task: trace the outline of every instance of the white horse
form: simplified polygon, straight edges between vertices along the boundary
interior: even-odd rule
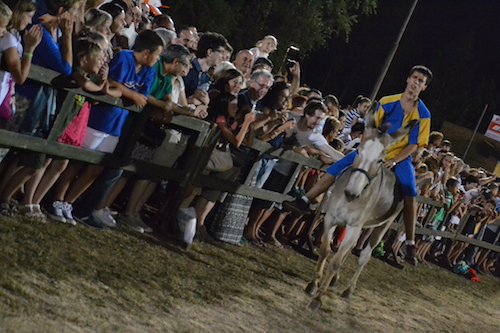
[[[386,133],[388,126],[375,127],[373,114],[369,112],[367,117],[363,142],[358,146],[358,153],[352,165],[336,178],[327,207],[327,212],[324,218],[324,228],[318,261],[316,266],[314,279],[309,284],[306,289],[306,293],[315,297],[308,307],[314,311],[321,307],[321,298],[326,292],[329,286],[334,284],[338,279],[340,267],[346,256],[355,245],[360,235],[362,228],[374,228],[369,243],[361,253],[358,262],[358,267],[347,288],[341,296],[350,298],[355,288],[359,276],[364,266],[370,259],[373,248],[377,246],[391,224],[401,211],[403,206],[399,183],[394,172],[383,166],[386,148],[406,136],[417,122],[415,120],[391,134]],[[338,250],[331,258],[327,274],[319,286],[326,260],[330,253],[330,241],[337,225],[346,226],[346,234]]]

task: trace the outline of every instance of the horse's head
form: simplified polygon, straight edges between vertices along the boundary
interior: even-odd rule
[[[418,121],[414,120],[410,122],[405,126],[390,134],[386,133],[391,124],[382,124],[378,127],[375,127],[374,111],[377,104],[374,102],[370,110],[367,114],[365,125],[364,140],[358,147],[358,153],[352,165],[350,179],[345,189],[345,194],[348,200],[352,200],[360,196],[364,189],[369,186],[373,178],[377,176],[381,167],[383,167],[383,162],[385,155],[386,148],[398,141],[408,134]]]

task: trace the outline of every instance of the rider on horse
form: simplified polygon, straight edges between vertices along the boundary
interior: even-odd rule
[[[406,235],[407,254],[405,259],[412,265],[417,265],[415,241],[415,220],[416,198],[417,194],[415,180],[414,169],[411,163],[411,156],[417,149],[427,146],[430,130],[430,112],[419,98],[420,93],[425,90],[432,79],[433,75],[429,69],[423,66],[417,65],[412,68],[406,82],[406,88],[402,94],[383,97],[377,105],[375,117],[375,125],[378,126],[384,123],[389,123],[389,134],[404,126],[413,120],[419,120],[418,125],[413,128],[410,133],[401,140],[387,148],[384,166],[395,171],[401,186],[404,204],[403,213]],[[334,182],[335,178],[343,170],[352,163],[358,151],[353,151],[327,169],[327,173],[320,180],[305,196],[292,202],[283,202],[284,209],[305,213],[309,211],[309,202],[314,200],[318,195],[326,191]]]

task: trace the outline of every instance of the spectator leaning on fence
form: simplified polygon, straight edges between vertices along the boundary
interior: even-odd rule
[[[163,50],[163,41],[154,31],[145,31],[138,36],[133,50],[124,50],[118,53],[112,60],[110,64],[109,77],[110,85],[120,90],[123,96],[131,100],[136,106],[142,108],[147,104],[147,97],[155,76],[155,71],[151,66],[155,64]],[[92,108],[86,133],[83,142],[82,147],[107,153],[112,153],[115,149],[120,137],[123,125],[128,115],[128,110],[115,106],[98,104]],[[59,184],[60,189],[56,195],[56,201],[63,201],[73,204],[78,197],[90,186],[103,170],[104,166],[96,165],[90,165],[85,168],[77,179],[72,182],[70,177],[65,180],[66,184]],[[85,220],[90,224],[102,228],[101,222],[93,218]],[[81,167],[77,165],[71,167],[73,175]],[[96,210],[94,215],[102,214],[101,210]]]
[[[154,110],[152,117],[148,122],[143,133],[136,144],[131,157],[151,162],[156,154],[158,147],[162,145],[166,135],[162,124],[170,123],[172,112],[191,116],[202,119],[208,115],[206,105],[199,105],[194,108],[184,107],[177,104],[178,99],[172,100],[172,83],[175,77],[180,76],[190,67],[191,54],[185,46],[173,44],[167,47],[154,67],[156,74],[148,99],[148,106]],[[156,184],[147,179],[140,179],[135,182],[130,198],[123,213],[119,216],[122,223],[129,226],[139,226],[149,233],[153,230],[142,221],[139,214],[142,207],[152,193]],[[124,186],[127,178],[123,176],[118,183],[110,190],[103,203],[103,208],[107,211]],[[175,156],[169,156],[175,163]],[[111,219],[111,215],[105,217]]]
[[[58,72],[64,75],[70,75],[72,71],[73,56],[72,43],[73,23],[76,19],[75,14],[78,10],[77,5],[81,5],[81,1],[63,0],[56,0],[45,3],[46,7],[38,8],[38,19],[41,23],[42,29],[42,38],[38,47],[34,50],[32,63]],[[16,101],[18,112],[26,114],[19,130],[23,133],[45,137],[49,132],[56,110],[55,96],[56,90],[38,83],[28,81],[18,87]],[[36,181],[27,183],[26,191],[33,193],[45,169],[50,161],[45,154],[37,153],[21,153],[19,157],[19,164],[23,166],[12,175],[2,191],[0,198],[2,202],[8,203],[20,187],[34,176]],[[59,43],[54,37],[59,28],[62,33]]]
[[[201,37],[198,43],[198,48],[196,52],[197,58],[192,61],[192,67],[188,74],[184,79],[186,90],[186,96],[188,96],[188,103],[191,96],[200,100],[205,100],[210,86],[211,80],[210,74],[208,72],[210,68],[218,65],[222,60],[223,53],[225,50],[227,42],[226,38],[220,34],[212,32],[206,32]]]
[[[218,207],[211,230],[216,239],[235,244],[239,244],[242,237],[249,211],[254,198],[234,193],[236,194],[228,194],[223,203]],[[275,147],[280,147],[282,141],[283,133],[294,126],[294,120],[287,122],[288,116],[286,110],[290,93],[289,84],[281,81],[274,84],[262,100],[263,114],[277,121],[268,122],[269,127],[263,130],[259,129],[256,133],[260,131],[260,139],[267,141]],[[257,169],[251,180],[250,186],[261,188],[271,171],[277,160],[265,154],[261,159]]]
[[[72,76],[76,83],[85,90],[90,92],[107,94],[116,98],[121,97],[121,92],[115,88],[109,87],[108,78],[108,54],[109,45],[108,41],[104,35],[97,32],[87,31],[84,37],[80,38],[75,41],[75,62]],[[90,102],[85,100],[83,96],[78,95],[77,101],[73,107],[79,110],[78,114],[73,118],[57,141],[76,146],[81,146],[86,133],[91,106]],[[53,160],[45,172],[32,198],[32,203],[34,209],[38,206],[45,195],[68,165],[69,159],[53,159]],[[65,222],[75,224],[72,214],[72,206],[65,202],[53,202],[51,206],[46,207],[47,212],[51,218],[61,222]]]
[[[7,0],[0,4],[0,26],[6,26],[7,30],[0,39],[0,51],[7,67],[5,71],[0,71],[0,128],[6,128],[8,122],[13,120],[15,106],[12,102],[15,91],[15,84],[22,85],[27,78],[30,69],[34,51],[40,42],[42,37],[42,27],[38,25],[33,26],[28,30],[24,31],[31,21],[36,9],[36,3],[31,0]],[[9,15],[10,9],[6,6],[10,5],[12,15]],[[20,34],[24,32],[22,40]]]
[[[230,146],[237,148],[244,144],[251,147],[253,140],[253,126],[255,118],[255,112],[247,112],[238,109],[237,97],[230,93],[224,92],[217,97],[210,105],[210,113],[221,132],[222,136],[214,151],[220,157],[221,153],[228,155]],[[221,193],[220,191],[204,189],[195,206],[198,227],[197,232],[198,236],[202,239],[210,239],[204,225],[205,219],[214,206]],[[232,167],[222,172],[216,172],[215,177],[226,180],[233,181],[240,171],[233,162]],[[212,170],[218,165],[214,164]]]
[[[308,151],[308,147],[313,147],[318,154],[323,156],[327,156],[332,159],[332,163],[339,160],[343,157],[343,155],[331,147],[326,140],[322,133],[317,131],[316,129],[326,116],[326,108],[323,103],[314,101],[307,104],[304,110],[304,115],[297,123],[294,129],[286,133],[285,142],[291,139],[295,140],[291,143],[295,146],[295,151],[305,156],[309,157]]]
[[[321,133],[316,132],[316,128],[326,115],[326,108],[323,103],[314,101],[307,104],[304,110],[304,114],[299,121],[295,123],[295,127],[287,131],[284,140],[285,147],[291,148],[293,146],[296,151],[308,157],[305,148],[307,146],[314,146],[318,149],[324,149],[339,159],[344,155],[337,152],[329,145]],[[255,200],[250,216],[249,222],[245,234],[245,238],[250,242],[257,245],[260,244],[259,230],[262,225],[269,217],[274,209],[274,205],[271,202],[262,200]],[[265,189],[279,192],[283,191],[294,168],[294,163],[289,161],[280,159],[276,164],[269,177],[263,187]],[[276,233],[283,220],[286,216],[288,212],[284,212],[276,219],[272,220],[272,227],[270,231],[266,236],[265,241],[278,248],[283,246],[276,238]]]
[[[357,96],[352,105],[352,109],[346,112],[346,123],[343,130],[344,134],[350,134],[352,126],[358,122],[362,121],[362,119],[368,110],[371,104],[371,100],[368,98],[360,95]],[[346,143],[351,140],[348,139],[343,141]]]

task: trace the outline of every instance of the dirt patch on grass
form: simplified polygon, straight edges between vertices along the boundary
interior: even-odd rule
[[[338,286],[329,291],[320,311],[314,312],[307,310],[310,299],[303,291],[313,272],[315,262],[291,250],[263,249],[248,245],[241,247],[195,243],[192,250],[187,253],[174,246],[155,237],[135,234],[124,229],[97,231],[79,225],[75,227],[54,223],[42,225],[26,220],[1,219],[0,224],[0,282],[0,332],[271,332],[497,332],[500,325],[500,314],[497,304],[500,282],[497,278],[481,276],[481,283],[475,284],[436,266],[396,269],[378,260],[371,261],[360,278],[356,292],[350,301],[339,297],[355,268],[356,260],[352,255],[346,261]]]

